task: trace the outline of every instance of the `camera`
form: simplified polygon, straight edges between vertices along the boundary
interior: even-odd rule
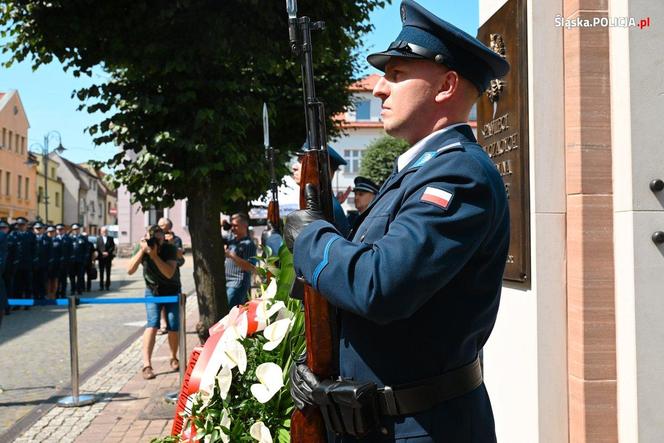
[[[146,241],[147,245],[151,248],[152,248],[157,245],[157,238],[154,236],[150,236]]]

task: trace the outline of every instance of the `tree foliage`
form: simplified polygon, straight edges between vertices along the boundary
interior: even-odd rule
[[[187,211],[192,242],[195,281],[201,321],[197,327],[201,340],[206,338],[208,328],[228,311],[224,273],[224,248],[219,233],[219,212],[231,213],[263,194],[269,186],[269,168],[265,166],[262,142],[262,103],[267,102],[270,112],[271,144],[278,149],[276,173],[284,175],[289,153],[301,146],[305,134],[299,61],[292,57],[288,39],[287,15],[284,1],[246,0],[48,0],[7,0],[0,5],[0,31],[8,42],[2,49],[10,55],[8,64],[30,59],[35,69],[57,58],[74,76],[89,75],[100,65],[108,78],[76,92],[82,110],[105,113],[106,117],[88,129],[96,143],[114,143],[124,149],[111,159],[96,165],[112,168],[114,186],[123,185],[143,207],[169,207],[177,199],[188,198]],[[329,130],[335,131],[331,117],[349,105],[348,85],[353,81],[361,35],[372,28],[367,19],[371,10],[384,4],[383,0],[301,0],[298,13],[326,22],[327,28],[312,35],[318,96],[326,103]]]
[[[115,171],[115,184],[124,184],[137,200],[145,205],[168,206],[176,199],[190,197],[191,191],[206,183],[215,183],[215,192],[224,191],[223,209],[232,210],[238,201],[251,200],[263,193],[268,183],[267,168],[260,166],[263,157],[261,115],[262,102],[267,102],[270,109],[272,144],[280,148],[279,164],[284,163],[290,151],[300,146],[305,135],[299,62],[291,56],[288,42],[287,19],[284,2],[255,0],[181,0],[169,2],[154,0],[118,0],[111,2],[89,0],[19,1],[4,2],[0,24],[10,42],[2,50],[11,54],[10,63],[31,58],[35,68],[56,58],[76,75],[90,75],[94,67],[101,65],[110,76],[109,80],[75,92],[84,110],[106,112],[111,115],[88,129],[98,143],[113,143],[140,154],[136,162],[130,162],[121,151],[105,164]],[[327,21],[327,30],[313,34],[318,93],[326,104],[329,116],[348,105],[347,85],[352,81],[360,36],[371,28],[366,20],[370,11],[385,2],[378,0],[310,0],[300,2],[300,14]],[[335,128],[329,119],[328,128]]]
[[[395,159],[409,148],[409,144],[405,140],[399,139],[387,135],[372,142],[367,148],[362,159],[359,175],[369,178],[378,184],[382,184],[386,180],[393,170]]]

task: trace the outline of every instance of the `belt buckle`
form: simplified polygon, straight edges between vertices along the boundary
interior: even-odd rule
[[[386,409],[386,413],[391,416],[399,415],[398,413],[398,409],[395,398],[394,393],[391,387],[386,385],[383,389],[385,399]]]

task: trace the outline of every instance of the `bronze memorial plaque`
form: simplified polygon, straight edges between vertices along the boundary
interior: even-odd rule
[[[502,79],[492,81],[489,87],[479,100],[477,106],[477,129],[478,141],[494,162],[504,181],[509,200],[509,205],[511,224],[511,237],[504,279],[530,284],[529,174],[528,151],[528,100],[526,0],[509,0],[478,30],[478,38],[493,50],[507,59],[511,67],[510,72]]]

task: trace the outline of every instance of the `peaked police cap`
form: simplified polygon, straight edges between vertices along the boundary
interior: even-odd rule
[[[383,72],[386,65],[392,57],[423,59],[429,59],[459,73],[463,77],[472,82],[478,89],[480,93],[486,90],[491,80],[505,75],[509,70],[509,64],[504,58],[490,49],[481,42],[455,26],[437,17],[413,0],[402,0],[401,7],[402,30],[395,41],[391,43],[387,50],[369,55],[367,59],[370,64]]]

